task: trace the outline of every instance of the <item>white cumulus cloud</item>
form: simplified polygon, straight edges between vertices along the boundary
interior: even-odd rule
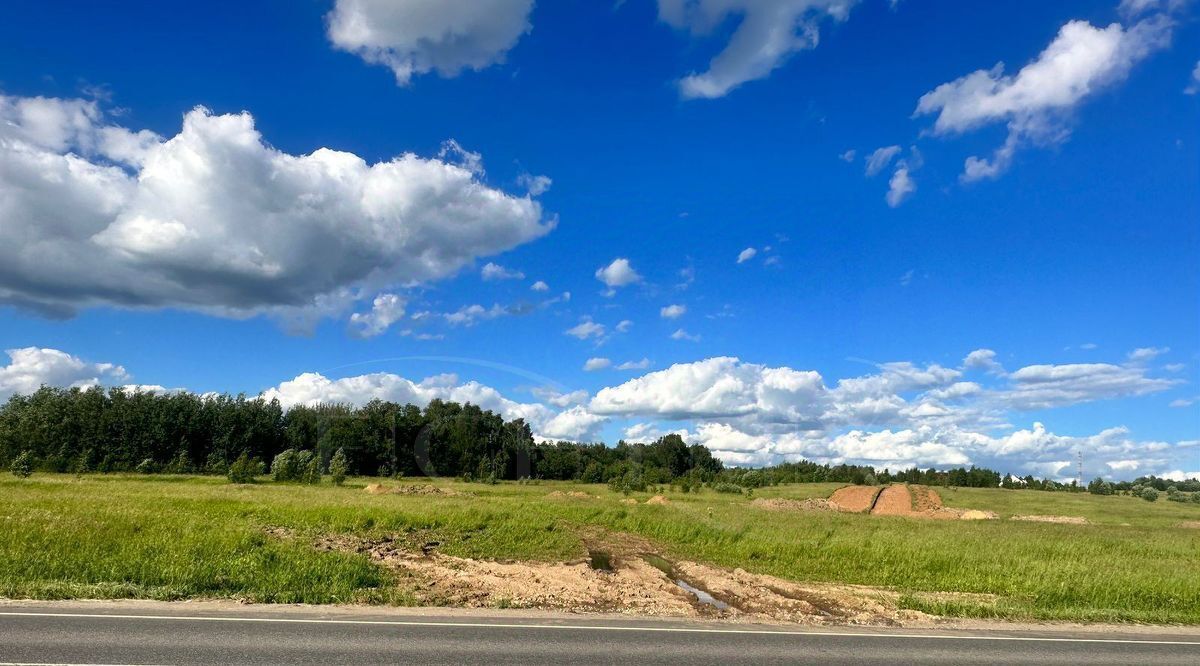
[[[582,369],[590,372],[609,368],[612,364],[610,359],[601,357],[588,358]]]
[[[659,0],[659,19],[676,29],[687,30],[697,36],[708,35],[727,23],[731,17],[737,17],[737,27],[724,49],[711,60],[706,71],[688,75],[679,82],[680,95],[685,99],[721,97],[748,81],[766,78],[794,53],[816,47],[819,42],[821,20],[845,21],[857,0]]]
[[[1008,137],[990,158],[971,157],[967,159],[962,177],[966,182],[999,176],[1009,167],[1017,151],[1025,145],[1046,145],[1063,141],[1070,135],[1070,115],[1084,100],[1101,90],[1125,79],[1135,64],[1169,43],[1174,27],[1174,19],[1168,13],[1154,13],[1128,26],[1116,23],[1100,28],[1080,19],[1065,23],[1054,39],[1037,57],[1014,74],[1007,74],[1001,62],[989,70],[980,70],[939,86],[921,97],[915,110],[918,115],[936,115],[932,133],[939,135],[961,134],[992,123],[1007,122]]]
[[[378,336],[383,333],[394,323],[404,317],[406,302],[402,297],[396,294],[386,293],[377,296],[373,299],[372,308],[368,313],[352,313],[350,320],[352,331],[357,335],[365,338]]]
[[[683,316],[687,310],[687,306],[680,304],[671,304],[660,309],[660,317],[667,319],[677,319]]]
[[[518,279],[524,279],[524,273],[518,270],[509,269],[493,262],[489,262],[481,268],[481,278],[486,281]]]
[[[184,115],[182,131],[169,139],[110,125],[94,102],[0,96],[0,245],[0,301],[61,316],[96,304],[143,308],[174,307],[234,318],[266,313],[282,318],[329,315],[348,306],[357,291],[445,278],[479,257],[495,254],[540,237],[552,228],[533,199],[513,196],[483,184],[471,167],[409,154],[370,165],[354,154],[323,148],[301,156],[281,152],[264,141],[249,113],[218,115],[199,107]]]
[[[897,155],[901,152],[902,148],[898,145],[890,145],[892,146],[882,147],[877,149],[867,158],[866,163],[865,172],[867,176],[874,176],[888,166]]]
[[[336,48],[358,55],[368,63],[384,65],[391,69],[399,85],[407,85],[413,76],[435,71],[443,77],[452,77],[467,69],[479,70],[503,61],[507,53],[531,27],[529,16],[534,4],[533,0],[338,0],[326,18],[328,38]]]
[[[596,270],[595,277],[610,288],[618,288],[639,282],[643,279],[634,269],[627,258],[617,258],[607,265]]]
[[[86,387],[96,385],[127,382],[130,377],[122,366],[106,363],[93,363],[56,349],[32,347],[5,350],[10,360],[8,364],[0,367],[0,404],[15,394],[29,395],[44,385],[58,387]]]

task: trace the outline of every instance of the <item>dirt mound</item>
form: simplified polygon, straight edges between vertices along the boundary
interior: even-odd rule
[[[1186,521],[1179,524],[1179,528],[1190,529],[1200,529],[1200,521]]]
[[[370,494],[394,494],[428,496],[462,496],[467,494],[458,491],[442,488],[428,484],[422,484],[391,486],[376,483],[366,486],[365,491]]]
[[[909,486],[901,484],[894,484],[884,489],[877,498],[871,511],[871,515],[889,515],[941,520],[988,520],[998,518],[994,512],[987,511],[944,507],[940,496],[934,489],[923,486]]]
[[[597,496],[580,491],[559,491],[555,490],[547,494],[546,497],[551,498],[563,498],[586,499],[591,499]]]
[[[914,498],[913,502],[915,511],[920,512],[930,512],[943,508],[943,503],[939,494],[934,490],[928,486],[916,485],[909,486]]]
[[[880,493],[871,509],[871,515],[913,515],[912,497],[907,486],[898,484],[885,487]]]
[[[870,509],[880,489],[876,487],[866,486],[847,486],[837,490],[829,497],[829,502],[839,510],[847,512],[864,513]]]
[[[1021,515],[1013,516],[1010,520],[1019,521],[1084,525],[1089,523],[1088,519],[1084,517],[1051,515]]]
[[[668,505],[672,502],[666,497],[661,495],[656,495],[646,500],[645,504],[650,505]]]
[[[750,505],[769,510],[784,511],[810,510],[821,511],[837,511],[836,507],[831,504],[829,500],[823,499],[811,499],[799,500],[779,498],[759,498],[752,501]]]
[[[929,621],[931,616],[898,609],[899,593],[858,586],[798,583],[736,569],[732,571],[688,561],[672,562],[658,554],[653,544],[638,536],[602,534],[593,530],[582,535],[588,555],[569,562],[501,562],[454,557],[437,552],[437,543],[423,547],[405,536],[368,540],[345,536],[319,538],[313,545],[319,549],[362,553],[401,574],[400,582],[409,584],[418,600],[424,604],[475,607],[513,607],[612,612],[681,617],[712,617],[799,622],[809,624],[865,624],[888,625]]]

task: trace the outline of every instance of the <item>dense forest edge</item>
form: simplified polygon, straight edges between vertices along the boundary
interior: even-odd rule
[[[879,470],[867,465],[831,465],[802,461],[755,469],[727,468],[702,444],[687,444],[678,434],[669,434],[649,443],[617,443],[537,442],[523,419],[509,420],[473,404],[434,400],[425,407],[375,400],[359,408],[334,404],[283,408],[278,401],[227,395],[199,395],[185,392],[159,393],[121,389],[44,387],[30,395],[14,395],[0,407],[0,465],[22,477],[36,470],[61,473],[126,472],[228,475],[234,481],[247,482],[270,471],[277,480],[316,482],[331,472],[337,482],[346,476],[435,476],[477,481],[536,479],[607,483],[619,490],[642,490],[653,484],[676,484],[685,489],[706,486],[728,493],[785,483],[834,482],[871,485],[901,482],[944,486],[1083,491],[1085,487],[1027,476],[1020,478],[984,468]],[[1150,500],[1150,493],[1167,492],[1169,499],[1200,490],[1200,480],[1175,481],[1143,476],[1131,482],[1093,480],[1085,489],[1095,494],[1133,493]]]

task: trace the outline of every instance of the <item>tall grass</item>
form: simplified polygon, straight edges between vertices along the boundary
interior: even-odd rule
[[[0,596],[45,598],[120,597],[166,599],[213,597],[272,602],[412,604],[411,581],[395,577],[360,555],[311,549],[309,538],[324,534],[405,535],[414,540],[440,540],[442,551],[459,556],[504,559],[570,560],[585,554],[577,529],[585,525],[641,535],[661,545],[664,554],[793,579],[884,586],[902,591],[905,606],[949,615],[1036,619],[1200,623],[1200,531],[1177,527],[1184,520],[1200,520],[1200,506],[1126,498],[985,489],[942,490],[947,505],[996,511],[1001,521],[939,521],[816,512],[771,512],[749,505],[750,498],[707,491],[699,494],[670,493],[668,506],[624,505],[606,487],[556,483],[537,485],[437,483],[470,495],[450,496],[372,495],[362,492],[363,480],[350,479],[345,487],[274,484],[235,486],[211,477],[40,476],[0,481]],[[755,496],[800,498],[828,496],[835,484],[808,484],[762,489]],[[1013,522],[1003,518],[1028,513],[1080,515],[1095,523],[1087,526]],[[548,491],[576,489],[600,496],[594,499],[547,498]],[[930,596],[930,591],[997,595],[994,602],[967,596]],[[268,527],[284,527],[301,538],[281,539],[267,535]]]

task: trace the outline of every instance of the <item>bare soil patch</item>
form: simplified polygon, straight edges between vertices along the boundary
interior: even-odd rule
[[[895,484],[882,489],[871,510],[871,515],[910,515],[914,514],[912,496],[907,486],[900,484]]]
[[[318,537],[313,546],[319,549],[362,553],[396,572],[423,604],[471,607],[515,607],[587,612],[614,612],[653,616],[696,617],[782,621],[809,624],[855,624],[888,625],[931,623],[935,618],[918,612],[898,609],[899,594],[892,591],[851,585],[803,584],[737,569],[733,571],[689,561],[670,561],[648,540],[630,534],[607,534],[587,527],[581,535],[587,554],[568,562],[491,561],[456,557],[439,553],[436,544],[416,545],[411,535],[370,539],[348,536]],[[711,598],[707,604],[682,586],[681,582]],[[270,531],[277,538],[294,538],[290,533]]]
[[[666,497],[661,495],[656,495],[646,500],[645,504],[650,505],[668,505],[672,502]]]
[[[847,512],[864,513],[870,509],[880,489],[872,486],[847,486],[837,490],[829,497],[829,502],[839,510]]]
[[[914,509],[918,512],[930,512],[943,508],[943,503],[940,495],[933,489],[927,486],[919,485],[913,485],[909,487],[913,495],[913,499]]]
[[[429,484],[416,484],[392,486],[387,486],[382,484],[374,483],[366,486],[364,490],[370,494],[393,494],[427,496],[467,496],[470,494]]]
[[[1018,521],[1084,525],[1089,524],[1088,519],[1084,517],[1052,515],[1020,515],[1018,516],[1012,516],[1011,520]]]
[[[895,484],[882,489],[866,486],[849,486],[836,490],[828,500],[810,499],[803,500],[760,498],[752,501],[751,505],[768,510],[785,511],[836,511],[862,513],[868,512],[872,515],[885,515],[944,520],[986,520],[998,518],[994,512],[988,511],[948,508],[943,506],[941,498],[935,490],[924,486]]]
[[[571,491],[565,492],[556,490],[547,494],[546,497],[551,498],[562,498],[585,499],[593,499],[598,497],[581,491]]]
[[[1186,529],[1200,529],[1200,521],[1185,521],[1180,523],[1179,527]]]
[[[829,500],[816,498],[812,499],[799,500],[780,498],[759,498],[752,501],[750,505],[769,510],[782,511],[810,510],[819,511],[836,511],[837,509]]]

